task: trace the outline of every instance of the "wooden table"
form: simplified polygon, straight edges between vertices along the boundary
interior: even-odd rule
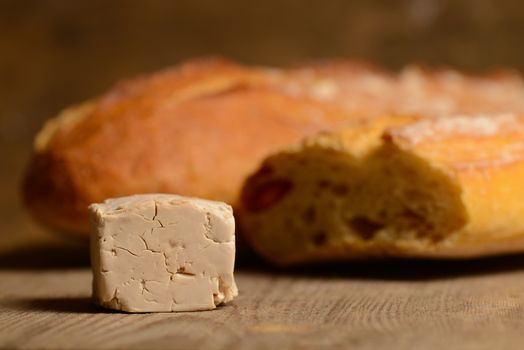
[[[464,262],[388,261],[369,263],[350,263],[285,271],[278,271],[257,262],[241,262],[236,275],[241,294],[234,302],[213,311],[201,312],[147,314],[112,313],[94,307],[90,300],[91,277],[86,250],[81,246],[62,245],[55,242],[17,249],[0,255],[0,348],[47,349],[231,349],[340,348],[363,349],[516,349],[524,347],[524,256],[519,256]]]

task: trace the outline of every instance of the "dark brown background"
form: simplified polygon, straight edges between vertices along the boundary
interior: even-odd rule
[[[220,54],[249,63],[282,65],[313,58],[337,56],[371,59],[392,68],[399,67],[408,62],[421,61],[433,64],[447,64],[470,70],[481,70],[496,66],[506,65],[524,69],[524,3],[519,0],[471,0],[463,1],[441,0],[357,1],[329,0],[203,1],[102,1],[98,0],[56,1],[47,0],[24,1],[0,1],[0,135],[1,175],[0,218],[3,230],[0,234],[0,244],[14,247],[27,234],[40,236],[42,229],[22,213],[18,195],[19,177],[30,153],[32,138],[45,119],[54,115],[63,107],[100,93],[112,85],[114,81],[144,71],[151,71],[189,57],[213,54]]]

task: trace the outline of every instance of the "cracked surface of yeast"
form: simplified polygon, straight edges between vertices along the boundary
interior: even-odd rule
[[[96,302],[104,307],[131,312],[187,311],[213,309],[218,305],[232,300],[238,294],[233,275],[235,250],[234,221],[231,207],[223,203],[170,195],[151,194],[118,198],[90,206],[92,233],[91,247],[93,274],[93,295]]]

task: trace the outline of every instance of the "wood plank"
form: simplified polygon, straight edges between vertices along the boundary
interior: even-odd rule
[[[39,271],[25,266],[13,266],[0,269],[0,348],[52,349],[57,348],[77,349],[81,348],[112,349],[118,348],[187,349],[193,348],[212,349],[318,348],[326,346],[365,349],[387,348],[392,349],[410,348],[425,349],[459,348],[476,349],[518,349],[524,340],[524,260],[521,256],[468,262],[391,262],[352,264],[279,272],[263,266],[241,267],[237,275],[241,296],[233,303],[209,312],[153,314],[128,314],[107,312],[93,306],[90,301],[90,271],[87,267],[43,269]]]

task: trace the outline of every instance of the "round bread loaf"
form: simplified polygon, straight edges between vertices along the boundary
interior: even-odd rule
[[[222,59],[192,60],[173,68],[120,83],[106,93],[85,103],[67,109],[46,124],[35,139],[35,151],[24,180],[24,196],[27,207],[36,218],[54,228],[88,237],[88,205],[108,198],[132,194],[162,192],[213,199],[235,204],[243,181],[253,172],[264,157],[317,132],[351,125],[392,111],[429,116],[452,112],[491,112],[524,111],[524,88],[519,75],[507,73],[479,77],[463,75],[450,70],[431,71],[410,67],[397,75],[363,63],[348,61],[330,61],[284,69],[242,66]]]

